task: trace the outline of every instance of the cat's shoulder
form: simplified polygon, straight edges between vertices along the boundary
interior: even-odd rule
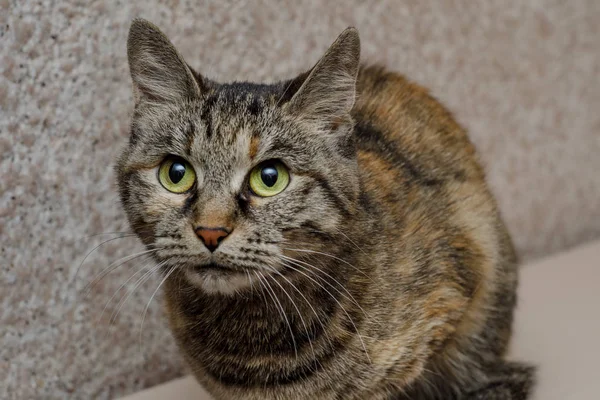
[[[404,75],[390,70],[380,65],[361,65],[357,80],[357,93],[355,113],[367,113],[374,118],[380,120],[388,120],[401,114],[405,120],[417,119],[438,125],[446,124],[453,130],[462,130],[458,125],[449,111],[436,99],[431,95],[428,89],[408,79]]]

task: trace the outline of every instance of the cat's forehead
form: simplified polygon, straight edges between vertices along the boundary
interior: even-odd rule
[[[266,85],[230,84],[213,91],[197,101],[183,104],[177,109],[172,109],[163,127],[171,137],[168,141],[172,146],[170,151],[174,154],[185,158],[203,173],[204,179],[218,181],[235,180],[235,176],[246,174],[248,170],[259,161],[260,149],[265,147],[275,138],[281,138],[284,131],[278,123],[280,119],[275,106],[277,100],[276,93]],[[251,86],[251,90],[245,90],[244,86]]]
[[[188,136],[189,146],[189,154],[196,159],[214,164],[225,163],[230,164],[241,159],[251,159],[256,148],[259,138],[264,131],[276,124],[273,111],[274,95],[265,88],[261,90],[245,90],[231,85],[227,85],[211,93],[199,102],[184,118],[189,120]],[[259,88],[262,85],[247,85]]]
[[[270,110],[279,102],[281,89],[281,84],[269,85],[244,82],[235,82],[233,83],[213,85],[206,92],[200,101],[202,105],[202,113],[204,117],[211,111],[215,114],[224,117],[229,115],[246,120],[251,120],[262,115],[266,110]]]
[[[246,121],[243,116],[236,115],[232,113],[225,114],[215,111],[208,115],[195,115],[191,124],[194,128],[187,139],[189,144],[186,150],[186,158],[195,165],[201,168],[207,180],[213,178],[220,180],[226,177],[230,178],[234,175],[249,168],[252,163],[252,142],[256,130],[255,125],[252,121]]]

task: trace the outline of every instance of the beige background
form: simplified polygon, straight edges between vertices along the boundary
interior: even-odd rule
[[[125,55],[125,41],[131,17],[144,16],[163,28],[191,64],[210,77],[222,79],[272,80],[287,77],[311,66],[345,26],[357,25],[363,41],[363,60],[381,62],[430,88],[470,131],[486,165],[490,181],[522,258],[531,259],[600,236],[600,3],[596,0],[493,0],[476,2],[468,0],[328,1],[167,1],[159,3],[116,1],[52,1],[0,0],[0,351],[0,398],[111,398],[179,376],[183,368],[160,313],[160,294],[150,304],[140,344],[139,329],[142,313],[159,280],[155,277],[135,291],[123,306],[113,326],[109,327],[110,316],[118,307],[119,295],[101,312],[113,294],[143,263],[139,258],[108,275],[85,297],[81,288],[112,261],[142,250],[133,237],[107,242],[87,259],[76,280],[74,274],[83,257],[99,243],[117,235],[91,236],[98,233],[127,230],[114,188],[113,159],[126,140],[131,101],[130,84]]]

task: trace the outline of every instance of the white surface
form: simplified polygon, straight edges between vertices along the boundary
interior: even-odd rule
[[[519,291],[519,303],[516,314],[515,329],[510,354],[512,359],[528,361],[538,366],[538,382],[532,400],[600,400],[600,241],[575,249],[522,267]],[[127,397],[122,400],[161,400],[170,398],[180,400],[210,400],[208,394],[189,376]]]
[[[189,376],[187,377],[181,378],[159,386],[145,390],[124,398],[121,400],[211,400],[211,397],[206,392],[196,381],[193,377]]]
[[[600,242],[596,242],[526,266],[522,270],[514,333],[511,350],[514,359],[530,361],[538,366],[538,382],[533,399],[538,400],[587,400],[600,399]]]

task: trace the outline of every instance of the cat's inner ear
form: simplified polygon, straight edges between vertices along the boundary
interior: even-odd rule
[[[358,32],[355,28],[346,28],[330,47],[325,54],[310,71],[301,86],[285,106],[289,112],[295,115],[328,125],[334,124],[338,121],[347,118],[355,102],[356,90],[356,82],[360,60],[360,42]]]
[[[155,102],[174,102],[180,100],[194,98],[200,96],[200,87],[190,68],[166,36],[154,25],[142,19],[137,19],[132,22],[128,38],[127,49],[130,72],[133,81],[134,95],[136,105],[142,101]]]

